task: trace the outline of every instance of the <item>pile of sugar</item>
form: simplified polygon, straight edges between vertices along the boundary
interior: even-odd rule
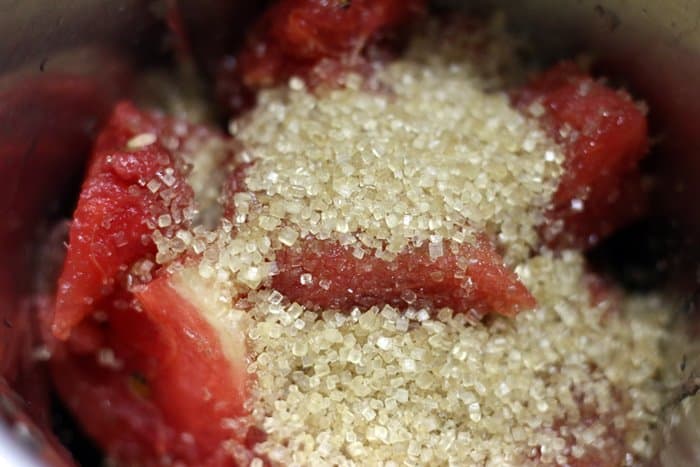
[[[662,363],[658,347],[669,311],[655,298],[625,298],[620,310],[610,311],[610,303],[591,304],[580,254],[569,252],[557,258],[546,252],[531,256],[539,247],[537,230],[561,174],[562,153],[533,120],[509,108],[507,94],[493,91],[511,55],[507,40],[492,42],[499,53],[482,56],[471,49],[483,39],[446,40],[429,25],[427,34],[417,37],[405,56],[379,71],[372,85],[350,76],[344,89],[309,91],[295,78],[287,86],[261,92],[257,108],[230,126],[243,151],[237,152],[238,163],[254,162],[244,179],[249,190],[234,195],[235,218],[222,220],[217,231],[202,226],[155,235],[159,263],[166,265],[186,251],[197,255],[199,275],[215,283],[219,301],[248,310],[251,370],[256,376],[251,418],[269,435],[257,448],[261,456],[285,465],[421,464],[482,465],[523,465],[526,461],[563,464],[588,452],[622,448],[613,435],[623,433],[630,459],[649,457],[655,446],[648,431],[662,402],[653,381]],[[536,310],[486,324],[467,325],[463,316],[443,310],[432,317],[426,309],[400,313],[391,308],[357,310],[348,315],[330,311],[314,314],[265,287],[276,268],[275,252],[309,235],[352,245],[361,254],[366,247],[387,259],[411,242],[469,241],[474,230],[487,232],[501,245],[506,259],[540,303]],[[207,177],[194,178],[196,192],[206,192]],[[590,420],[591,406],[600,417]]]
[[[403,315],[389,307],[354,312],[349,316],[333,312],[314,314],[294,304],[281,306],[277,294],[260,293],[252,315],[255,323],[248,333],[256,360],[251,366],[258,379],[253,416],[269,437],[257,448],[274,462],[286,465],[486,465],[563,464],[593,450],[604,452],[622,448],[611,432],[624,434],[630,460],[648,458],[654,450],[650,431],[662,401],[653,379],[663,364],[658,347],[668,315],[655,297],[625,299],[622,310],[613,310],[607,301],[593,306],[583,278],[583,258],[572,251],[557,259],[550,255],[537,256],[517,270],[540,304],[536,310],[519,314],[514,320],[498,317],[491,324],[466,325],[463,317],[442,309],[435,319],[417,311]],[[595,410],[593,421],[581,411],[584,405]],[[527,458],[535,452],[541,455],[534,460]]]
[[[216,233],[201,229],[157,240],[162,264],[189,250],[198,255],[207,250],[199,271],[244,288],[256,289],[275,269],[273,252],[309,235],[354,246],[360,257],[367,249],[388,260],[409,244],[472,241],[474,231],[486,232],[502,246],[507,263],[514,265],[528,257],[539,244],[537,231],[561,173],[562,153],[535,121],[510,108],[507,93],[488,91],[500,82],[496,73],[512,61],[508,37],[501,34],[498,42],[492,29],[451,42],[428,26],[426,33],[418,36],[403,58],[390,63],[373,78],[372,86],[352,74],[343,89],[306,90],[301,80],[291,79],[289,85],[261,92],[255,109],[229,126],[243,150],[237,151],[237,163],[253,163],[245,175],[247,190],[232,196],[236,217],[224,220],[225,228]],[[477,47],[488,39],[495,46],[482,50]]]
[[[447,43],[443,35],[420,36],[402,59],[389,64],[374,78],[384,84],[376,91],[357,89],[364,83],[350,79],[347,88],[308,93],[301,80],[292,79],[289,86],[260,93],[257,109],[231,125],[236,138],[244,145],[246,153],[242,157],[255,161],[247,173],[246,185],[255,196],[257,223],[283,223],[301,237],[329,238],[393,254],[405,248],[408,242],[467,241],[474,230],[485,231],[500,242],[511,264],[526,258],[538,243],[537,227],[557,185],[563,158],[560,150],[545,134],[537,122],[512,109],[506,92],[484,92],[494,81],[480,74],[466,44],[452,44],[450,53],[435,53]],[[237,212],[250,212],[247,196],[236,200]],[[251,223],[251,219],[241,215],[237,223]],[[463,53],[457,61],[455,48]]]

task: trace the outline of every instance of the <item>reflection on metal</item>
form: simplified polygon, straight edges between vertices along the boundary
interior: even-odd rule
[[[37,459],[35,458],[24,449],[20,449],[14,441],[15,435],[10,432],[6,427],[0,424],[0,453],[1,465],[21,467],[37,467],[41,465]]]
[[[4,383],[3,376],[21,392],[40,393],[41,371],[30,359],[33,342],[32,310],[27,309],[25,297],[32,279],[31,247],[23,245],[32,240],[36,228],[82,168],[94,128],[116,98],[128,92],[130,67],[156,46],[148,39],[154,20],[142,0],[68,0],[56,2],[0,0],[0,216],[0,255],[3,259],[0,274],[0,464],[16,467],[69,465],[64,452],[53,449],[51,444],[21,411],[24,405],[12,403],[14,396]],[[33,408],[41,403],[34,400]]]

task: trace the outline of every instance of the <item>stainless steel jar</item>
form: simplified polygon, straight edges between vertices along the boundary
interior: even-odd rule
[[[41,434],[42,417],[35,409],[39,399],[19,400],[4,382],[28,395],[41,382],[31,365],[16,366],[17,356],[31,352],[35,343],[29,313],[34,312],[30,293],[36,285],[37,234],[49,224],[56,205],[75,188],[86,155],[52,143],[67,135],[87,149],[95,124],[113,101],[129,92],[129,75],[163,52],[163,30],[156,17],[159,2],[136,0],[88,0],[34,1],[0,0],[0,259],[0,423],[0,466],[70,465],[70,461]],[[651,107],[654,126],[665,129],[658,150],[664,155],[658,169],[661,186],[658,209],[685,234],[684,253],[691,268],[679,270],[681,288],[695,282],[694,268],[700,245],[700,113],[700,3],[695,0],[520,0],[449,1],[469,8],[505,10],[513,26],[532,37],[540,51],[553,57],[570,50],[590,50],[614,73],[625,77],[636,94],[644,97]],[[240,24],[257,2],[205,0],[179,0],[186,21],[195,33],[194,49],[203,51],[222,46],[240,31],[230,24]],[[661,460],[667,466],[700,465],[700,401],[686,413],[677,413],[674,419],[685,431],[672,431]],[[206,66],[207,57],[200,53],[201,62]]]

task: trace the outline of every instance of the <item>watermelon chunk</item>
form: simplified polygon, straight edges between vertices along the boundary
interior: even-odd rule
[[[237,465],[241,455],[253,458],[249,447],[260,437],[257,431],[246,426],[244,417],[250,377],[247,372],[245,337],[242,327],[235,326],[242,316],[228,313],[217,300],[216,290],[208,286],[195,272],[184,270],[173,275],[164,275],[139,288],[134,297],[124,291],[98,304],[106,315],[104,320],[87,319],[78,325],[68,342],[54,344],[58,347],[51,361],[51,369],[58,392],[85,429],[111,456],[123,462],[158,466],[166,456],[185,465]]]
[[[563,145],[566,156],[563,175],[553,199],[553,206],[549,213],[549,224],[542,229],[546,243],[559,247],[591,247],[603,238],[639,216],[645,208],[645,191],[638,163],[648,150],[649,140],[645,111],[624,91],[614,90],[603,83],[595,80],[572,62],[563,62],[535,77],[528,85],[514,93],[514,102],[517,107],[538,117],[556,141]]]
[[[361,257],[351,248],[329,241],[307,239],[295,246],[278,252],[276,257],[279,273],[273,277],[272,286],[290,299],[312,309],[332,309],[349,310],[356,306],[363,308],[388,304],[403,309],[408,307],[437,309],[448,306],[458,313],[471,312],[481,316],[490,312],[510,316],[535,306],[535,300],[513,272],[506,267],[491,242],[482,237],[474,244],[462,244],[452,249],[450,244],[444,246],[440,255],[431,254],[429,246],[411,247],[389,262],[368,252]]]
[[[193,198],[192,189],[188,186],[172,152],[165,147],[162,138],[169,137],[164,129],[169,122],[162,118],[139,111],[131,103],[120,103],[115,109],[109,121],[97,140],[70,229],[68,250],[58,285],[53,332],[58,338],[67,339],[71,329],[93,310],[97,301],[109,295],[119,287],[119,280],[135,261],[155,254],[155,246],[150,237],[160,216],[190,208]],[[168,191],[153,191],[151,181],[168,186]]]
[[[220,311],[221,303],[206,299],[218,295],[193,274],[181,280],[188,270],[168,275],[153,264],[156,249],[152,233],[190,226],[195,195],[188,182],[190,155],[184,152],[196,140],[219,133],[152,113],[142,112],[129,103],[119,104],[98,138],[69,233],[69,245],[59,281],[51,327],[55,337],[51,368],[58,392],[86,430],[109,455],[128,464],[159,465],[169,459],[185,465],[236,465],[251,455],[245,446],[249,437],[242,420],[249,378],[246,369],[245,340],[241,330],[233,326],[231,315]],[[130,270],[138,260],[150,265],[147,279],[135,277]]]
[[[365,56],[370,44],[387,39],[387,35],[409,22],[424,11],[426,2],[422,0],[330,0],[283,0],[272,5],[252,28],[245,45],[237,56],[224,59],[220,67],[217,82],[218,93],[225,105],[235,112],[246,108],[254,102],[254,90],[281,83],[293,76],[298,76],[313,84],[334,82],[336,77],[349,68],[358,71],[369,69]]]
[[[244,443],[246,433],[237,433],[228,425],[246,414],[245,405],[248,381],[245,340],[245,333],[241,323],[244,317],[242,311],[230,311],[226,304],[219,301],[217,291],[194,270],[186,269],[173,274],[156,279],[135,294],[145,313],[157,325],[157,332],[165,347],[157,349],[158,363],[151,378],[153,397],[171,427],[192,435],[198,445],[207,452],[213,452],[227,439],[237,439]]]

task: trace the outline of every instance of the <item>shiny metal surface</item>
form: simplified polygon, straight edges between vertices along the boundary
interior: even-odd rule
[[[65,461],[40,434],[41,375],[36,366],[20,359],[30,353],[34,342],[31,313],[37,312],[28,299],[32,286],[35,250],[32,240],[53,214],[54,205],[76,185],[93,129],[112,101],[128,93],[131,71],[162,49],[163,32],[146,0],[78,0],[46,1],[0,0],[0,235],[0,389],[0,466],[60,465]],[[518,0],[451,1],[447,2],[477,9],[503,9],[514,27],[530,35],[540,50],[554,58],[572,50],[591,50],[612,73],[623,76],[637,95],[643,96],[650,105],[653,127],[658,129],[660,182],[658,209],[687,233],[686,258],[697,258],[700,244],[700,169],[700,55],[700,3],[696,0]],[[241,34],[241,24],[259,2],[179,0],[186,18],[194,33],[194,48],[205,65],[210,64],[209,53]],[[669,443],[665,457],[680,465],[693,465],[693,450]],[[3,404],[4,397],[13,397],[5,387],[5,380],[28,399],[23,406]],[[67,134],[86,149],[77,153],[53,143]],[[22,413],[27,410],[39,419],[34,429],[18,428],[29,423]],[[17,440],[30,431],[32,442]],[[700,435],[685,442],[700,445]],[[65,86],[56,91],[55,82]]]
[[[131,68],[154,50],[154,18],[142,0],[66,0],[54,2],[10,0],[0,0],[0,256],[2,260],[0,267],[0,466],[71,465],[70,458],[46,432],[48,423],[46,385],[41,366],[29,358],[36,343],[34,316],[37,308],[28,299],[34,276],[34,239],[70,186],[75,184],[83,166],[92,130],[117,97],[127,92]],[[17,397],[6,383],[23,396],[24,400]]]
[[[61,51],[74,47],[98,44],[103,46],[114,45],[121,49],[125,49],[140,46],[145,28],[148,26],[147,14],[144,10],[145,2],[138,0],[67,0],[52,2],[11,0],[2,0],[0,4],[0,70],[5,71],[27,63],[36,57],[50,59]]]
[[[36,466],[40,465],[35,458],[23,449],[18,449],[15,443],[10,441],[13,440],[13,435],[8,431],[7,427],[0,425],[0,440],[5,441],[0,443],[0,465],[7,466]]]

